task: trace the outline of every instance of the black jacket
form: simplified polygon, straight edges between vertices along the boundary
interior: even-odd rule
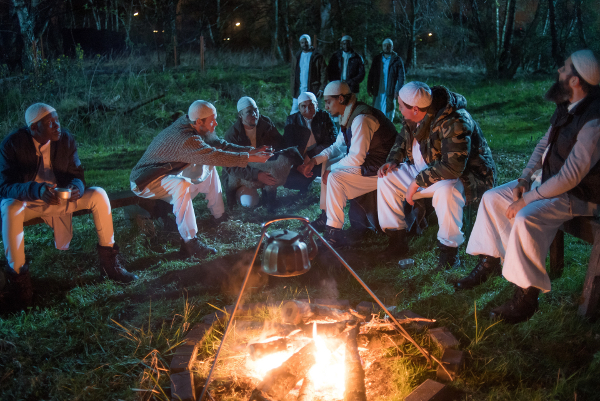
[[[40,191],[43,184],[34,181],[43,158],[37,156],[32,136],[29,128],[23,127],[9,134],[0,145],[0,198],[9,198],[24,201],[31,201],[40,199]],[[58,141],[51,143],[50,147],[51,163],[58,187],[66,187],[70,184],[76,186],[82,195],[85,189],[84,172],[77,153],[77,147],[74,139],[67,129],[61,129],[61,135]]]
[[[363,59],[359,54],[353,51],[351,56],[348,61],[347,72],[347,79],[344,81],[349,85],[352,92],[357,94],[359,91],[359,85],[364,79],[365,75],[365,71]],[[327,69],[327,75],[329,81],[341,80],[343,69],[343,61],[342,50],[339,50],[331,56]]]
[[[256,129],[256,148],[265,145],[272,146],[275,150],[279,150],[283,149],[283,138],[269,118],[262,115],[259,118]],[[242,146],[252,146],[250,140],[246,135],[242,121],[238,118],[232,127],[229,128],[225,134],[225,140],[230,143]],[[229,167],[223,169],[225,179],[228,174],[250,181],[257,181],[260,170],[255,169],[251,167]]]
[[[312,53],[309,63],[308,82],[308,92],[311,92],[316,95],[319,91],[323,91],[327,83],[326,70],[326,63],[323,55],[311,47],[310,50]],[[291,65],[295,66],[292,72],[291,91],[294,99],[300,95],[300,70],[299,65],[302,52],[300,49],[295,55]]]
[[[386,90],[386,96],[392,100],[397,96],[399,91],[404,84],[405,76],[405,72],[402,58],[396,53],[396,52],[392,52],[388,73],[388,84]],[[381,53],[374,57],[367,79],[367,90],[369,95],[374,97],[378,95],[382,69],[382,63],[383,53]]]
[[[313,118],[311,122],[311,127],[316,143],[312,148],[308,149],[306,155],[311,158],[319,154],[320,152],[334,143],[336,138],[335,126],[330,116],[326,111],[318,110]],[[310,136],[311,130],[307,127],[306,122],[299,111],[287,117],[283,138],[285,148],[296,146],[303,156],[306,149],[306,145]]]

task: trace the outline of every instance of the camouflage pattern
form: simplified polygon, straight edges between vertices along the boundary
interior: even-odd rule
[[[478,202],[485,191],[493,187],[496,182],[496,167],[490,150],[479,126],[473,119],[466,109],[466,100],[462,95],[451,92],[443,86],[437,86],[432,88],[433,101],[425,117],[417,127],[404,121],[401,133],[397,136],[396,141],[387,158],[387,162],[394,162],[398,164],[405,162],[414,163],[412,155],[412,148],[413,138],[417,138],[424,160],[429,166],[419,173],[415,180],[420,187],[428,187],[441,180],[460,178],[464,185],[467,204],[473,202]]]

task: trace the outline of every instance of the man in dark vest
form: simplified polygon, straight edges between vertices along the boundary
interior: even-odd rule
[[[314,166],[335,158],[340,152],[345,152],[345,156],[330,166],[321,179],[326,183],[327,190],[326,199],[327,220],[324,238],[334,246],[342,246],[347,242],[342,228],[344,223],[344,208],[347,201],[377,189],[377,172],[384,163],[389,152],[395,141],[397,132],[394,126],[381,111],[358,101],[346,82],[334,81],[327,85],[324,92],[325,107],[332,117],[339,117],[341,132],[334,144],[327,148],[304,164],[304,173],[309,176]]]
[[[321,97],[327,82],[326,71],[326,63],[323,55],[316,50],[311,44],[311,40],[309,35],[304,34],[299,39],[301,50],[295,54],[292,65],[296,67],[292,69],[291,92],[293,96],[293,103],[290,116],[298,112],[298,98],[302,92],[312,92],[317,98]]]
[[[457,289],[467,289],[476,286],[488,276],[500,270],[502,260],[502,276],[517,286],[512,299],[491,311],[491,317],[517,323],[529,319],[538,308],[538,296],[540,291],[547,292],[551,290],[550,279],[545,268],[545,260],[552,241],[561,225],[576,216],[598,215],[600,200],[600,89],[600,67],[597,59],[590,50],[581,50],[572,54],[558,71],[558,79],[545,95],[546,99],[556,103],[557,107],[551,119],[551,126],[536,147],[520,178],[485,193],[479,207],[477,219],[467,247],[467,254],[479,255],[480,261],[470,275],[456,283]]]

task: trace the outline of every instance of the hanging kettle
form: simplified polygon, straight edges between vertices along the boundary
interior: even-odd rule
[[[262,266],[262,271],[267,274],[280,277],[287,277],[296,276],[307,272],[311,269],[310,261],[316,256],[318,249],[312,234],[307,228],[305,233],[299,233],[285,229],[272,232],[270,235],[265,232],[265,243]]]

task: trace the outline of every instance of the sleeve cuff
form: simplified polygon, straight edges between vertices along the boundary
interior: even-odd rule
[[[328,160],[329,159],[325,156],[321,155],[318,155],[314,157],[313,160],[315,160],[316,164],[321,164]]]
[[[523,201],[524,199],[526,205],[528,205],[533,202],[544,198],[539,194],[538,189],[539,188],[534,189],[524,193],[523,196]]]

